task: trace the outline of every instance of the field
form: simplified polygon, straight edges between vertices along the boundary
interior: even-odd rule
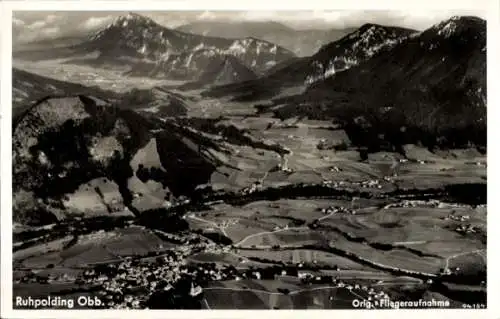
[[[304,249],[294,249],[274,251],[243,249],[238,251],[239,255],[249,258],[256,258],[263,259],[277,263],[294,264],[300,264],[328,268],[337,266],[339,269],[360,270],[371,269],[364,265],[355,262],[349,259],[330,253],[318,250]]]
[[[66,196],[68,197],[62,202],[67,211],[74,214],[77,213],[83,214],[88,217],[103,215],[107,215],[111,213],[118,213],[123,212],[125,207],[123,201],[122,195],[120,194],[118,185],[116,183],[105,178],[97,178],[83,184],[74,192]]]
[[[192,263],[214,263],[220,265],[229,265],[233,266],[238,269],[243,269],[265,267],[269,266],[269,264],[259,262],[250,260],[245,257],[244,254],[231,252],[217,252],[219,253],[211,252],[203,252],[192,255],[188,257],[188,261]]]
[[[204,289],[205,305],[207,309],[352,309],[352,300],[357,296],[344,288],[340,288],[324,285],[305,286],[295,283],[278,280],[276,281],[260,281],[258,282],[246,281],[215,283]],[[278,288],[290,290],[286,295],[277,291]]]
[[[57,268],[74,268],[78,269],[89,265],[119,260],[123,257],[134,255],[145,255],[151,252],[160,252],[176,246],[171,243],[162,240],[151,232],[137,227],[131,227],[110,232],[99,232],[83,236],[72,246],[65,248],[61,246],[44,252],[38,247],[28,248],[32,253],[30,254],[24,251],[18,251],[14,256],[14,261],[21,260],[21,267],[33,269],[45,269],[52,264],[50,272],[57,272]]]

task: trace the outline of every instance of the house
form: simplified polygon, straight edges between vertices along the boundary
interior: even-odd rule
[[[298,278],[303,279],[307,278],[311,278],[314,276],[311,273],[303,271],[299,271],[298,274]]]
[[[198,295],[202,293],[203,289],[199,286],[194,287],[193,283],[190,291],[190,295],[193,296],[193,297]]]

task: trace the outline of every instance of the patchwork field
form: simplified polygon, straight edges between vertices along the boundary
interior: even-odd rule
[[[358,297],[344,288],[340,288],[324,285],[305,286],[300,286],[300,284],[278,280],[274,281],[242,281],[222,282],[214,283],[204,289],[204,303],[207,309],[337,309],[341,308],[348,309],[352,309],[352,300]],[[283,294],[276,289],[288,289],[288,294]]]
[[[139,255],[145,255],[152,252],[160,252],[176,246],[159,238],[151,231],[137,227],[131,227],[109,232],[99,232],[79,237],[77,242],[68,247],[51,245],[51,248],[44,251],[40,250],[39,246],[18,251],[14,255],[14,261],[21,260],[21,267],[36,269],[45,269],[50,267],[52,272],[57,271],[58,268],[81,268],[87,265],[110,262],[119,260],[126,256]],[[65,243],[69,243],[72,239],[68,239]]]
[[[416,207],[385,207],[375,200],[359,200],[354,203],[345,201],[321,200],[279,200],[274,202],[266,201],[258,201],[243,206],[215,205],[212,210],[190,215],[187,219],[194,228],[198,227],[215,229],[231,239],[235,248],[243,248],[237,251],[240,256],[257,258],[276,263],[312,263],[316,261],[317,265],[336,266],[350,270],[361,269],[367,267],[350,258],[342,257],[332,252],[301,250],[303,246],[331,247],[356,256],[380,266],[428,274],[439,274],[441,270],[446,268],[448,260],[460,264],[464,270],[469,263],[476,269],[484,268],[480,254],[457,255],[461,253],[484,250],[484,244],[480,238],[458,233],[455,229],[459,223],[455,220],[463,216],[471,216],[466,220],[477,227],[485,226],[485,213],[469,206],[436,205],[429,202],[415,202]],[[354,215],[347,212],[325,213],[321,210],[329,207],[344,207],[357,211]],[[313,229],[307,225],[314,221],[317,226]]]
[[[370,268],[364,265],[355,262],[347,258],[336,255],[335,254],[322,251],[307,249],[294,249],[274,251],[243,249],[237,251],[242,256],[249,258],[256,258],[263,259],[277,263],[282,263],[295,265],[300,264],[311,266],[323,267],[327,268],[336,267],[340,269],[357,270],[365,270]]]

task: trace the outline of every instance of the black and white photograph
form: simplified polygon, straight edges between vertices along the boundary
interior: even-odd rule
[[[91,10],[55,11],[12,11],[12,100],[10,113],[12,141],[12,228],[1,228],[12,236],[12,262],[12,307],[16,310],[136,309],[191,310],[316,310],[487,309],[487,12],[483,10],[430,10],[286,10],[136,10],[100,11],[97,4]]]

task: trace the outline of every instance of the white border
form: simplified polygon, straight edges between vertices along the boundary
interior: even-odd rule
[[[164,318],[251,318],[256,316],[270,315],[276,318],[331,316],[345,315],[352,318],[380,316],[387,318],[419,318],[423,316],[435,316],[439,318],[500,318],[499,295],[500,281],[498,252],[494,250],[499,231],[494,227],[500,227],[499,213],[494,209],[499,207],[494,191],[500,184],[500,178],[497,166],[500,161],[497,144],[494,138],[498,133],[498,126],[493,121],[500,118],[500,97],[497,90],[499,69],[498,60],[500,56],[498,44],[499,36],[499,0],[426,0],[414,1],[388,0],[347,0],[327,1],[315,0],[282,2],[265,0],[227,1],[218,0],[162,1],[32,1],[0,1],[1,15],[1,105],[0,142],[1,152],[1,170],[0,175],[1,198],[0,230],[1,240],[1,318],[136,318],[142,316]],[[11,98],[12,40],[11,25],[12,11],[20,10],[25,11],[95,11],[98,7],[99,11],[210,10],[350,10],[446,10],[453,9],[488,10],[488,102],[489,108],[488,139],[494,141],[488,145],[488,212],[488,246],[494,248],[488,250],[488,310],[399,310],[395,311],[341,310],[336,311],[322,310],[303,310],[253,311],[240,310],[232,311],[212,310],[208,311],[102,310],[12,310],[12,303],[12,174],[11,156],[12,152],[11,137]]]

